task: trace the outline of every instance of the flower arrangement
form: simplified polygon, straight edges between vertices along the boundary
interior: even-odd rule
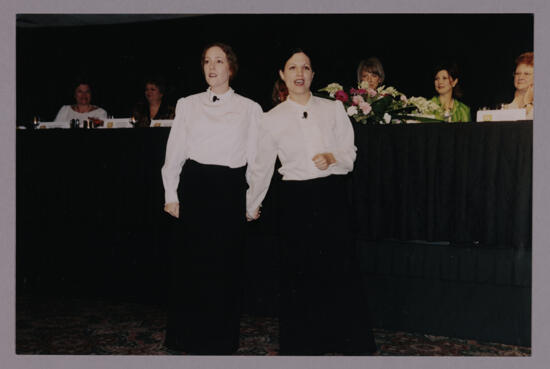
[[[364,124],[368,123],[381,124],[416,122],[439,122],[441,121],[432,117],[441,109],[437,104],[422,97],[414,97],[408,98],[393,87],[389,87],[381,86],[376,89],[370,88],[365,80],[359,84],[358,89],[352,88],[347,93],[339,83],[332,83],[318,91],[323,92],[327,92],[330,98],[342,101],[346,109],[348,116],[352,117],[356,122]]]

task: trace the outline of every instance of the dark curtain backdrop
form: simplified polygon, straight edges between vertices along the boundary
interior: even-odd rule
[[[454,59],[461,66],[462,76],[459,82],[464,91],[463,101],[475,110],[484,106],[495,106],[512,100],[514,60],[520,53],[533,50],[533,14],[326,14],[322,15],[286,14],[254,14],[250,15],[202,15],[170,20],[128,24],[72,27],[18,27],[16,32],[17,58],[17,123],[29,122],[36,114],[44,121],[53,120],[60,106],[74,102],[72,84],[76,76],[87,75],[93,84],[93,101],[116,117],[129,117],[132,106],[143,97],[143,76],[153,73],[161,73],[169,83],[168,99],[175,102],[179,97],[202,91],[206,88],[199,62],[202,49],[210,41],[221,41],[232,45],[239,57],[240,71],[232,85],[238,92],[259,102],[265,110],[271,108],[270,97],[279,62],[287,47],[297,45],[309,50],[315,72],[314,90],[336,81],[350,87],[355,84],[356,69],[360,60],[372,56],[380,57],[387,75],[386,84],[392,85],[407,95],[430,97],[434,95],[432,68],[442,59]]]

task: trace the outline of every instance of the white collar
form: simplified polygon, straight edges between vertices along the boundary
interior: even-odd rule
[[[227,101],[234,93],[234,90],[230,87],[229,90],[222,94],[216,94],[212,91],[210,87],[206,90],[207,96],[207,100],[209,104],[216,105],[220,105]],[[213,99],[215,95],[217,99],[214,103]]]
[[[314,99],[314,95],[310,92],[310,96],[306,104],[304,105],[294,101],[289,97],[285,100],[291,106],[299,110],[304,110],[309,109],[313,106],[312,105]]]

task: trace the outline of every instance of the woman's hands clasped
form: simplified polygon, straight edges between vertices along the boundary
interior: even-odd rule
[[[254,216],[250,217],[248,213],[246,213],[246,218],[248,222],[255,220],[257,220],[260,216],[261,212],[261,208],[259,206],[254,213]]]
[[[169,203],[165,204],[164,209],[164,211],[176,218],[179,218],[179,203],[177,202],[171,202],[173,203]]]
[[[315,155],[312,159],[312,160],[317,168],[321,170],[326,170],[332,164],[336,163],[336,159],[335,159],[333,154],[331,153],[322,153]]]

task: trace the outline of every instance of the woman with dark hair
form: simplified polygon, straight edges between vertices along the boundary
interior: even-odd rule
[[[471,120],[470,108],[466,105],[458,100],[457,97],[461,97],[462,94],[458,86],[459,76],[458,67],[453,63],[449,64],[444,64],[436,67],[434,75],[434,83],[435,89],[439,95],[432,98],[431,101],[435,102],[440,108],[440,113],[436,114],[436,118],[449,122],[470,122]]]
[[[171,296],[165,343],[168,348],[193,354],[229,355],[238,349],[239,338],[241,253],[243,249],[246,214],[247,163],[253,161],[256,151],[258,121],[263,113],[259,104],[237,94],[228,84],[238,70],[237,58],[230,46],[218,42],[206,47],[202,54],[201,63],[205,79],[209,87],[207,91],[179,99],[174,120],[167,143],[165,162],[161,172],[165,190],[165,211],[177,219],[173,258],[173,290]]]
[[[132,114],[136,122],[135,127],[149,127],[153,119],[174,119],[174,107],[169,105],[164,101],[165,85],[162,79],[158,78],[150,78],[145,80],[145,101],[138,103],[133,110]]]
[[[515,92],[513,101],[511,103],[504,105],[504,109],[519,109],[524,108],[526,111],[526,119],[533,119],[534,103],[534,52],[527,52],[520,55],[516,60],[516,67],[513,75],[514,77],[514,82]]]
[[[350,227],[350,205],[348,201],[346,174],[352,171],[356,153],[353,129],[342,103],[313,96],[310,87],[314,75],[309,56],[299,48],[291,51],[281,64],[279,75],[288,92],[287,98],[266,114],[260,123],[258,151],[255,162],[249,164],[250,187],[247,193],[247,210],[249,218],[258,218],[260,205],[268,191],[277,156],[281,162],[282,183],[280,187],[281,262],[280,355],[320,355],[325,353],[366,354],[374,352],[376,348],[368,316],[366,300],[362,288],[354,241]]]
[[[107,118],[107,112],[103,109],[97,106],[91,104],[91,96],[92,98],[90,83],[86,81],[79,81],[75,84],[74,91],[75,104],[71,105],[65,105],[61,107],[54,120],[57,122],[67,122],[73,119],[79,119],[82,123],[82,121],[91,119],[101,121]]]
[[[364,82],[364,81],[368,82],[370,88],[377,89],[383,83],[385,79],[385,75],[384,70],[382,64],[378,58],[374,57],[371,57],[367,59],[360,62],[357,71],[357,79],[358,83]]]

